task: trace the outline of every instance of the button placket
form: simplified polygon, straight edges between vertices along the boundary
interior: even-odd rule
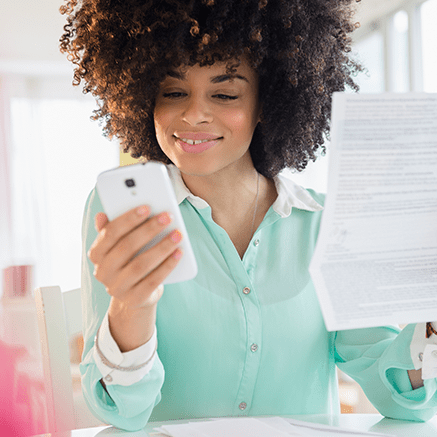
[[[242,332],[245,341],[240,345],[245,348],[240,352],[245,354],[245,358],[239,382],[239,386],[233,407],[233,411],[237,414],[245,415],[250,414],[251,400],[253,398],[260,362],[260,354],[253,353],[250,348],[254,340],[262,338],[262,325],[260,304],[257,296],[256,289],[251,281],[254,279],[252,273],[255,267],[257,251],[253,246],[253,241],[243,257],[242,263],[238,264],[241,270],[235,266],[231,270],[235,283],[239,285],[238,290],[239,298],[242,308],[242,314],[244,317],[245,328]]]
[[[241,375],[240,385],[234,406],[235,410],[239,414],[250,414],[251,404],[251,400],[253,397],[259,369],[261,356],[258,351],[260,347],[254,340],[262,339],[262,316],[256,290],[247,279],[242,284],[248,284],[240,288],[241,292],[240,296],[246,318],[246,340],[245,344],[246,356],[243,371]]]

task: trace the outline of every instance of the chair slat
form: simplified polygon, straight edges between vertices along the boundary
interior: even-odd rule
[[[63,294],[58,286],[42,287],[35,290],[38,324],[42,349],[42,354],[46,391],[49,424],[51,433],[75,429],[75,419],[71,370],[70,365],[69,341],[70,334],[68,325],[75,326],[74,319],[81,318],[80,303],[80,289],[69,292],[65,306],[63,300]]]

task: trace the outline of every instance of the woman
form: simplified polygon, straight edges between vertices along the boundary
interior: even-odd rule
[[[84,92],[91,92],[101,104],[94,117],[103,121],[106,135],[119,138],[125,152],[166,163],[200,270],[195,279],[177,284],[160,286],[183,254],[176,247],[183,235],[177,232],[132,261],[133,254],[172,221],[166,213],[155,217],[146,204],[108,223],[95,190],[91,192],[85,211],[83,233],[83,288],[85,349],[81,366],[84,395],[92,411],[104,421],[126,430],[142,429],[148,420],[241,415],[283,415],[339,412],[335,364],[358,381],[379,411],[389,417],[424,421],[437,412],[434,378],[423,384],[413,346],[423,348],[424,332],[418,344],[424,325],[409,325],[403,331],[390,327],[327,333],[308,269],[317,238],[324,196],[300,187],[278,172],[286,167],[301,170],[313,159],[328,133],[332,92],[355,86],[351,76],[361,68],[348,58],[352,20],[352,0],[249,0],[145,1],[85,0],[79,4],[71,0],[62,11],[69,15],[60,47],[76,65],[75,83],[85,82]]]

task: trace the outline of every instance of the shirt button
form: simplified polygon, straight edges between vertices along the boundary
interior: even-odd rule
[[[259,239],[256,239],[253,244],[255,245],[253,246],[258,246],[259,244]]]
[[[256,352],[258,349],[258,345],[254,343],[254,344],[251,345],[250,349],[252,352]]]
[[[111,375],[107,375],[104,379],[109,382],[112,382],[113,380],[112,376]]]
[[[419,353],[418,357],[420,361],[423,361],[423,353]]]
[[[432,352],[432,356],[435,358],[437,358],[437,350],[435,350]]]
[[[244,402],[241,402],[239,405],[239,409],[241,410],[245,410],[247,406],[248,405]]]
[[[250,293],[251,289],[247,287],[246,286],[243,290],[243,293],[247,295],[248,294]]]

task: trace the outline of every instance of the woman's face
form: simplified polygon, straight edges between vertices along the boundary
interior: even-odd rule
[[[157,140],[162,150],[183,173],[198,175],[210,175],[230,165],[238,166],[250,160],[249,148],[255,128],[259,120],[260,112],[258,98],[258,75],[246,62],[242,62],[233,75],[227,74],[225,63],[217,63],[211,66],[201,67],[197,65],[176,70],[164,79],[160,86],[154,113],[154,120]]]

